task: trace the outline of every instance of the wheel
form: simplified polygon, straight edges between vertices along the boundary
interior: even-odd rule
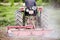
[[[41,27],[43,28],[47,28],[48,26],[48,13],[44,10],[43,12],[42,10],[41,17]]]
[[[41,28],[41,14],[40,13],[36,15],[36,26],[37,28]]]
[[[18,9],[15,13],[16,23],[16,25],[21,26],[23,25],[23,16],[22,11],[21,13]]]

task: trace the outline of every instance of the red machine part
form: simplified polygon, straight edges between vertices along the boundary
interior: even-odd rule
[[[20,7],[20,11],[23,12],[25,9],[25,7]]]
[[[27,36],[32,36],[30,35],[36,36],[40,36],[47,35],[51,34],[52,30],[45,30],[37,29],[39,30],[33,29],[29,29],[31,30],[17,30],[19,31],[15,30],[11,30],[14,35],[17,36],[24,36],[22,37]]]
[[[43,11],[43,7],[41,6],[42,7],[37,7],[37,10],[41,12]]]
[[[38,11],[42,12],[42,8],[38,8]]]
[[[9,26],[7,27],[8,31],[10,29],[16,28],[14,29],[23,29],[21,28],[30,29],[34,29],[34,27],[32,26]]]

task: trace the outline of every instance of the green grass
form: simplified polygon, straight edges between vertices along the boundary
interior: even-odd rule
[[[8,6],[6,6],[0,5],[0,26],[6,26],[11,25],[15,25],[15,13],[14,15],[15,11],[21,6],[16,5],[18,6],[12,6],[14,7]]]

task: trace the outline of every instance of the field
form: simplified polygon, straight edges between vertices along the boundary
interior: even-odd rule
[[[0,40],[58,40],[60,39],[50,38],[46,38],[42,36],[36,37],[38,36],[32,37],[34,36],[28,37],[16,37],[18,38],[14,37],[16,38],[12,37],[14,38],[8,36],[6,30],[7,32],[6,27],[0,27]],[[1,30],[2,30],[2,31],[1,32]]]
[[[21,6],[16,5],[18,6],[12,6],[14,7],[2,5],[0,7],[0,24],[1,28],[2,26],[15,25],[15,13],[14,15],[15,11]]]
[[[15,14],[14,14],[17,9],[19,9],[20,5],[14,6],[10,7],[12,6],[8,6],[0,5],[0,31],[1,29],[0,36],[0,40],[60,40],[58,39],[54,39],[41,37],[33,37],[27,38],[29,37],[23,38],[12,38],[8,37],[7,33],[5,32],[7,31],[6,27],[10,25],[12,26],[15,25]],[[56,29],[59,34],[60,36],[60,30],[59,32],[60,28],[60,17],[59,19],[60,15],[59,12],[60,14],[60,9],[59,11],[57,10],[52,11],[50,10],[51,11],[47,13],[50,13],[50,21],[49,19],[50,24],[53,26],[50,26],[50,27],[54,26],[53,27],[55,31]],[[52,8],[52,10],[53,10],[53,9]],[[49,11],[49,10],[48,9],[48,11]]]

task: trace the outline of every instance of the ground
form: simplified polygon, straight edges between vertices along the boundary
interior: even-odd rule
[[[3,31],[0,31],[0,40],[60,40],[58,39],[54,39],[50,38],[38,37],[31,37],[33,36],[29,37],[19,38],[12,38],[8,36],[6,31],[6,27],[2,28],[2,26],[0,29]]]
[[[0,30],[2,30],[2,31],[0,31],[0,40],[59,40],[60,39],[44,38],[44,37],[30,37],[29,39],[27,36],[26,38],[10,38],[10,37],[8,37],[7,32],[6,32],[7,30],[6,30],[6,27],[0,27]],[[59,29],[60,30],[60,18],[59,18],[60,17],[60,9],[59,12],[57,10],[54,10],[55,13],[51,13],[52,12],[53,12],[52,9],[49,9],[47,8],[48,10],[47,11],[48,11],[48,13],[50,13],[49,17],[50,19],[49,22],[50,22],[50,25],[52,25],[52,26],[50,26],[50,29],[51,27],[54,26],[53,28],[54,28],[54,30],[57,30],[59,34],[60,33]],[[11,21],[12,22],[9,17],[11,17],[11,19],[13,19],[12,17],[14,16],[11,16],[14,15],[13,13],[15,12],[15,10],[17,10],[18,8],[12,7],[12,8],[9,5],[7,8],[6,6],[0,6],[0,11],[2,14],[0,14],[1,16],[2,14],[7,14],[5,18],[3,17],[2,18],[0,17],[1,21],[2,19],[6,19],[6,21],[8,20],[9,22]],[[57,11],[56,13],[55,11]],[[14,9],[12,10],[12,9]],[[2,8],[3,7],[3,8]],[[57,13],[58,12],[58,13]],[[5,23],[6,24],[6,23]]]

